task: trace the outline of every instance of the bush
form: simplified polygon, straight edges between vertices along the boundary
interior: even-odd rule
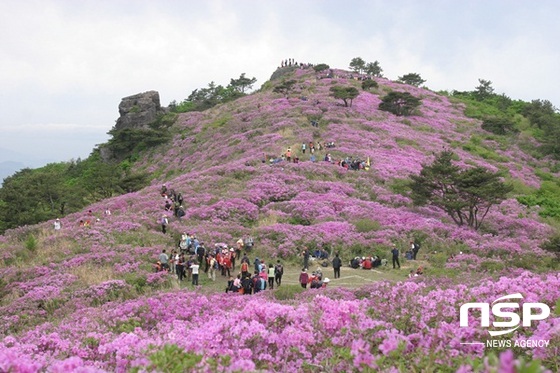
[[[313,68],[315,72],[320,72],[329,69],[330,67],[329,65],[322,63],[321,64],[315,65]]]
[[[489,117],[485,118],[481,127],[483,130],[499,135],[505,135],[511,133],[515,133],[519,132],[515,127],[515,123],[509,119],[505,117],[500,116],[498,117]]]
[[[33,235],[29,235],[26,240],[25,243],[25,248],[31,252],[33,253],[36,251],[37,247],[38,244],[36,239]]]
[[[551,237],[545,242],[540,245],[542,249],[553,253],[560,257],[560,234],[559,236],[558,234]]]
[[[176,345],[166,344],[162,349],[153,353],[149,356],[150,364],[148,371],[156,371],[170,373],[179,373],[191,371],[194,371],[201,362],[203,357],[200,355],[192,353],[188,353]]]
[[[371,79],[369,79],[363,81],[361,86],[363,90],[369,90],[373,88],[374,89],[378,88],[379,85],[378,84],[375,80]]]

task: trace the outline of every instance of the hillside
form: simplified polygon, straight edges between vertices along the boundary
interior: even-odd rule
[[[464,116],[465,106],[457,100],[426,90],[376,77],[379,87],[365,92],[346,70],[334,70],[335,78],[325,78],[311,69],[287,69],[279,72],[257,92],[207,110],[180,114],[169,130],[173,142],[147,150],[132,167],[151,176],[151,185],[137,192],[110,198],[61,219],[63,230],[54,233],[51,222],[9,230],[0,239],[0,371],[106,371],[126,371],[135,367],[165,371],[166,356],[174,361],[179,372],[193,368],[230,371],[347,371],[351,370],[412,371],[485,371],[482,360],[489,356],[488,366],[506,366],[508,361],[540,359],[547,369],[558,370],[560,345],[560,280],[557,257],[540,248],[557,230],[538,216],[538,207],[528,208],[514,199],[519,193],[540,188],[542,172],[551,174],[549,158],[534,158],[520,138],[493,135],[481,129],[481,121]],[[152,265],[161,251],[175,248],[182,232],[194,234],[209,246],[222,241],[232,246],[240,237],[254,237],[256,246],[250,255],[299,266],[302,247],[340,253],[346,263],[355,256],[378,255],[389,260],[392,243],[404,251],[411,239],[422,243],[418,262],[425,266],[425,276],[407,280],[403,269],[402,281],[384,281],[355,289],[340,287],[334,279],[327,289],[287,295],[287,301],[276,291],[250,297],[212,292],[207,281],[196,291],[162,272],[153,274]],[[453,150],[461,167],[481,166],[501,173],[515,187],[506,200],[491,209],[480,231],[458,226],[445,213],[433,207],[414,207],[405,183],[410,174],[416,174],[443,149]],[[459,327],[459,307],[465,302],[489,300],[520,291],[527,300],[549,304],[552,314],[535,328],[518,329],[512,338],[550,340],[550,346],[531,349],[487,349],[459,344],[489,339],[481,326]],[[414,116],[400,117],[378,109],[381,98],[390,91],[404,91],[422,100]],[[165,211],[161,185],[182,193],[186,215],[181,221]],[[360,92],[349,108],[329,94],[333,85],[355,86]],[[336,162],[347,157],[372,161],[370,170],[349,170],[323,159],[329,153]],[[335,147],[315,151],[315,163],[300,147],[310,143],[335,143]],[[283,79],[296,79],[295,89],[287,97],[272,90]],[[300,163],[275,162],[290,147]],[[159,221],[163,213],[170,216],[168,234],[161,233]],[[92,220],[91,227],[79,227],[80,220]],[[411,268],[417,265],[403,259],[403,267]],[[380,268],[391,279],[393,269]]]

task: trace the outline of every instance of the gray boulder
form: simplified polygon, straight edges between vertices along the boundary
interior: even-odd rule
[[[120,116],[115,125],[115,130],[119,130],[131,128],[138,129],[146,129],[157,119],[160,114],[164,113],[164,109],[161,107],[159,93],[156,91],[148,91],[123,98],[119,106],[119,112]]]

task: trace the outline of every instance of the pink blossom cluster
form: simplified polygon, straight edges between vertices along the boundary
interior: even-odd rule
[[[554,315],[556,302],[560,297],[560,278],[559,274],[539,275],[523,272],[514,277],[502,277],[496,281],[488,280],[464,284],[443,284],[436,281],[391,283],[383,282],[358,290],[329,289],[305,292],[292,302],[278,302],[267,294],[251,297],[240,295],[216,294],[211,295],[198,292],[175,291],[129,301],[108,303],[96,308],[82,308],[57,325],[43,324],[20,335],[5,337],[0,343],[1,364],[12,367],[25,366],[33,372],[49,367],[60,367],[62,373],[76,367],[90,370],[123,371],[148,365],[145,354],[169,344],[174,344],[187,351],[211,357],[230,356],[233,366],[244,366],[246,371],[299,371],[309,364],[333,371],[359,370],[367,367],[384,371],[420,369],[428,364],[466,370],[466,357],[476,360],[484,358],[484,348],[460,343],[482,341],[489,338],[487,330],[476,323],[478,318],[471,313],[468,327],[459,327],[459,307],[467,300],[490,302],[503,295],[518,292],[523,294],[525,302],[543,302],[551,307],[553,315],[532,328],[520,328],[510,336],[514,339],[545,339],[551,342],[547,348],[526,349],[517,353],[557,364],[560,350],[560,318]],[[134,325],[128,332],[122,332],[124,325]],[[72,356],[77,359],[70,361],[60,356]]]

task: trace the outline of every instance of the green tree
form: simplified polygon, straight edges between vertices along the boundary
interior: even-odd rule
[[[320,72],[328,69],[331,67],[327,64],[322,63],[314,66],[313,68],[315,72]]]
[[[482,101],[490,97],[494,94],[494,90],[492,86],[492,82],[488,80],[480,79],[478,79],[480,85],[476,87],[474,93],[476,99],[480,101]]]
[[[392,113],[398,116],[408,116],[412,114],[414,110],[421,104],[421,100],[413,96],[407,92],[397,92],[393,91],[388,94],[384,97],[379,105],[379,109],[383,111],[387,111]]]
[[[378,88],[379,85],[378,84],[375,80],[371,79],[366,79],[368,80],[364,80],[361,85],[363,90],[369,90],[373,88]]]
[[[352,70],[358,73],[362,73],[366,68],[366,62],[360,57],[356,57],[352,59],[349,66],[351,70]]]
[[[286,98],[288,97],[290,93],[293,89],[297,81],[293,80],[287,80],[289,81],[284,81],[278,85],[274,87],[273,92],[278,93],[280,93],[286,96]]]
[[[500,180],[500,175],[492,172],[482,167],[463,169],[452,163],[454,155],[451,151],[442,151],[436,158],[432,164],[424,165],[419,175],[411,175],[411,198],[416,206],[431,205],[440,209],[450,216],[458,226],[466,225],[476,230],[480,228],[483,221],[491,207],[500,203],[513,188]]]
[[[557,110],[550,101],[546,100],[532,100],[531,103],[525,105],[525,106],[522,110],[522,114],[530,121],[531,125],[542,129],[546,127],[550,123],[554,121],[554,118],[557,114]]]
[[[422,79],[421,76],[417,73],[411,73],[398,77],[398,81],[402,83],[418,87],[426,81],[426,80]]]
[[[560,116],[557,114],[548,119],[548,120],[544,126],[543,135],[540,140],[542,144],[540,151],[545,155],[549,155],[553,156],[555,160],[560,160]]]
[[[335,86],[330,88],[331,94],[334,97],[343,101],[345,107],[351,107],[353,99],[359,95],[359,91],[354,87]]]
[[[54,163],[35,170],[24,169],[5,179],[0,190],[0,219],[3,223],[2,230],[13,228],[23,225],[34,224],[76,211],[84,205],[81,191],[79,187],[68,182],[67,172],[68,168],[68,163]]]
[[[375,62],[371,63],[371,62],[366,64],[365,69],[366,74],[372,76],[379,77],[383,77],[382,73],[383,69],[380,66],[379,62],[376,60]]]
[[[245,73],[242,73],[240,77],[237,79],[231,79],[230,84],[231,87],[239,92],[244,94],[246,89],[251,89],[253,85],[257,80],[256,78],[249,78],[245,77]]]
[[[486,117],[483,121],[481,128],[489,132],[500,135],[503,135],[520,132],[515,128],[515,123],[510,119],[505,117],[499,116],[495,117]]]

